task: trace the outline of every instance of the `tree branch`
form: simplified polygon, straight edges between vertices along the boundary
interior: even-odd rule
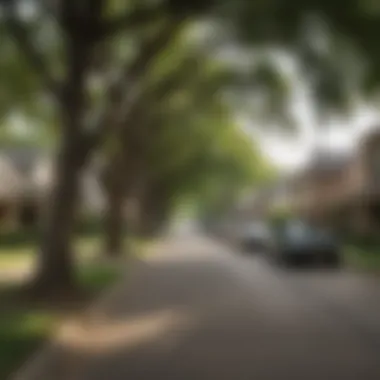
[[[40,8],[47,16],[52,17],[57,17],[58,12],[59,8],[59,3],[58,1],[44,0],[38,0],[38,2],[37,3]]]
[[[125,66],[122,73],[112,85],[108,88],[108,101],[105,108],[98,121],[89,139],[89,149],[98,144],[106,134],[110,125],[119,129],[125,127],[128,119],[141,98],[144,94],[143,87],[141,84],[141,80],[151,66],[158,54],[167,47],[181,27],[183,19],[178,19],[168,24],[162,31],[146,41],[143,45],[137,57],[132,63]]]
[[[134,10],[118,17],[111,21],[105,23],[101,31],[101,35],[106,38],[121,32],[126,31],[147,25],[157,20],[162,17],[162,11],[161,7],[149,7],[141,7]]]
[[[50,73],[45,60],[34,45],[30,38],[29,32],[25,26],[17,17],[13,9],[8,8],[6,16],[6,24],[9,31],[15,40],[21,51],[34,69],[41,78],[48,89],[55,97],[59,97],[59,83],[54,79]]]

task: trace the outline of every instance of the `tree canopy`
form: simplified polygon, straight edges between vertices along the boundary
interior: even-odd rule
[[[138,159],[137,174],[144,170],[152,189],[162,189],[161,201],[181,195],[196,195],[208,204],[228,205],[242,186],[250,185],[267,170],[255,148],[235,123],[236,119],[231,110],[231,92],[236,110],[243,104],[252,110],[252,117],[264,116],[278,124],[293,124],[289,114],[289,80],[283,74],[275,54],[285,51],[297,62],[300,80],[307,82],[318,114],[323,115],[348,109],[358,93],[363,94],[378,87],[380,76],[380,52],[376,39],[380,23],[380,14],[376,2],[353,0],[326,1],[246,0],[135,0],[126,2],[118,0],[28,0],[1,1],[0,30],[2,39],[0,63],[2,88],[0,94],[0,118],[20,114],[32,116],[44,125],[53,126],[59,143],[56,161],[57,180],[51,196],[41,245],[37,283],[45,285],[52,281],[66,285],[71,282],[73,258],[71,244],[77,206],[79,177],[93,154],[120,150],[114,155]],[[245,72],[226,69],[213,55],[230,44],[259,58]],[[185,36],[188,29],[203,22],[209,26],[207,40],[195,51]],[[125,157],[115,172],[117,177],[126,161]]]

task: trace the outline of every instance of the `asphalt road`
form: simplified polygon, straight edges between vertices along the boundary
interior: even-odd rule
[[[205,238],[180,236],[162,244],[159,254],[136,266],[128,278],[89,318],[82,327],[73,328],[61,336],[59,350],[51,357],[50,374],[41,379],[90,380],[228,380],[380,380],[380,283],[377,279],[344,271],[287,271],[274,267],[261,257],[243,255]]]

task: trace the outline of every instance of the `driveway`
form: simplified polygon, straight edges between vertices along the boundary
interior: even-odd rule
[[[214,380],[352,380],[380,380],[380,284],[376,279],[347,272],[326,272],[320,271],[298,272],[286,271],[273,267],[262,258],[243,255],[204,237],[170,237],[156,248],[156,254],[137,264],[123,282],[101,303],[87,314],[82,322],[66,326],[38,366],[28,375],[28,379],[77,380]]]

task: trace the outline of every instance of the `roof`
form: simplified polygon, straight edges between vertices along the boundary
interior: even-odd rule
[[[345,152],[339,152],[328,150],[318,150],[312,157],[306,167],[304,171],[305,172],[314,176],[317,175],[328,175],[335,174],[341,171],[347,167],[350,163],[352,159],[352,154]]]
[[[17,199],[23,197],[34,196],[36,192],[40,191],[39,184],[37,183],[36,172],[42,162],[44,162],[46,155],[37,148],[28,148],[20,147],[14,148],[0,148],[0,199],[5,200]]]
[[[0,155],[5,156],[19,173],[21,175],[30,175],[38,163],[43,159],[44,155],[40,150],[36,148],[19,147],[17,148],[2,148],[0,151]]]

